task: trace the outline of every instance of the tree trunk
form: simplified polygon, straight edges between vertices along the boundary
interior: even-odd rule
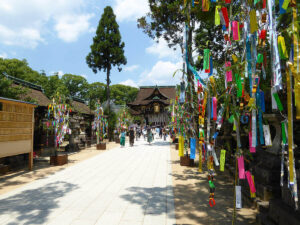
[[[107,104],[108,108],[108,120],[110,119],[109,114],[110,116],[110,66],[108,66],[107,71],[107,80],[106,78],[107,84],[107,103],[108,105]],[[107,135],[109,141],[110,139],[109,130],[109,126],[108,124],[107,131]],[[109,120],[108,123],[109,125]]]

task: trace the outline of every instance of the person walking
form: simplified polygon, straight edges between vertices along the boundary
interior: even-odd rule
[[[120,144],[122,148],[123,146],[124,148],[125,144],[126,133],[124,129],[121,130],[120,139]]]
[[[130,146],[133,146],[134,142],[134,138],[135,134],[134,136],[134,131],[133,127],[131,127],[129,132],[129,136]]]
[[[148,127],[147,132],[147,141],[150,145],[153,139],[153,134],[150,127],[149,129]]]

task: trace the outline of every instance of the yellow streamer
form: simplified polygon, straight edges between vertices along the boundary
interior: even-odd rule
[[[250,13],[250,32],[253,33],[257,31],[258,27],[257,23],[256,12],[255,10],[251,10]]]
[[[199,166],[198,171],[202,173],[203,172],[202,165],[202,145],[199,141],[199,148],[200,146],[199,153]]]
[[[286,48],[284,37],[280,36],[279,35],[278,40],[279,52],[281,52],[281,53],[286,60],[288,58],[288,54]]]
[[[252,198],[256,198],[256,193],[254,192],[252,193],[250,188],[250,197]],[[252,177],[253,184],[255,187],[254,176],[254,175],[250,176]]]
[[[286,77],[287,83],[287,98],[288,118],[288,141],[289,161],[289,177],[290,183],[293,183],[294,181],[294,163],[293,144],[293,124],[292,117],[293,119],[292,110],[293,110],[292,105],[292,83],[291,76],[290,72],[292,64],[291,62],[287,62],[287,79]]]
[[[220,159],[220,171],[224,171],[225,161],[226,150],[222,149],[224,150],[221,150]]]
[[[178,145],[179,151],[179,155],[180,157],[184,156],[184,140],[183,136],[180,135],[178,139],[178,141],[179,147]]]
[[[222,7],[220,6],[216,6],[215,11],[215,26],[221,25],[220,24],[220,18],[219,9]]]

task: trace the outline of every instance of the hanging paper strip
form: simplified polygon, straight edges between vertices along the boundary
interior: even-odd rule
[[[252,179],[251,173],[248,171],[245,172],[245,173],[249,186],[252,193],[256,193],[256,189],[254,183]]]
[[[235,80],[236,78],[235,82],[236,80],[237,90],[237,96],[238,98],[242,97],[242,92],[243,90],[241,78],[239,74],[235,74]]]
[[[202,11],[209,11],[210,4],[209,0],[202,0]]]
[[[209,58],[210,60],[209,53],[210,55],[210,50],[208,49],[204,49],[204,56],[203,60],[204,58],[203,67],[203,71],[204,69],[206,73],[209,69],[209,60],[210,62]]]
[[[225,162],[226,150],[222,149],[224,150],[221,150],[220,157],[220,171],[224,171]]]
[[[205,88],[207,88],[205,83],[204,81],[197,72],[190,64],[187,60],[187,66],[189,70],[193,73],[196,78],[203,86],[203,88],[207,89]]]
[[[256,193],[251,191],[251,188],[250,190],[250,196],[251,198],[255,198],[256,197]],[[254,175],[251,176],[253,184],[255,187],[254,176]]]
[[[239,179],[245,179],[245,175],[244,162],[244,157],[242,156],[238,157],[237,156],[238,163],[239,175]]]
[[[260,31],[260,36],[258,37],[262,40],[265,40],[266,38],[266,29],[265,31],[264,29]]]
[[[231,82],[232,80],[232,70],[228,70],[230,71],[226,71],[226,80],[227,82]],[[227,61],[229,62],[225,62],[225,67],[231,67],[231,62]]]
[[[220,18],[219,9],[221,9],[221,6],[216,6],[215,11],[215,24],[216,26],[220,25]]]
[[[262,7],[263,9],[266,8],[266,0],[263,0],[263,6]]]
[[[257,146],[256,143],[257,145],[257,140],[256,135],[257,137],[256,128],[257,130],[256,121],[256,111],[254,108],[252,111],[252,118],[251,122],[252,130],[251,128],[252,138],[252,147],[256,147]]]
[[[289,180],[290,184],[294,184],[294,175],[295,177],[294,170],[294,162],[293,143],[293,112],[292,93],[292,81],[291,76],[290,65],[291,64],[287,63],[287,98],[288,118],[288,144],[289,158],[288,156],[289,162],[289,167],[288,165],[289,171]]]
[[[196,139],[195,138],[191,138],[190,141],[190,159],[195,159],[196,147]]]
[[[283,107],[277,92],[273,93],[273,96],[276,102],[277,108],[280,110],[278,111],[283,111]]]
[[[237,209],[241,209],[242,207],[242,187],[240,186],[235,186],[235,206]]]
[[[281,155],[281,166],[280,181],[280,186],[283,187],[284,173],[284,159],[285,149],[286,145],[284,144],[282,144]]]
[[[251,10],[250,13],[250,31],[252,34],[257,31],[258,28],[256,16],[256,12],[255,10]]]
[[[219,166],[219,162],[217,156],[213,145],[211,145],[212,154],[214,161],[214,162],[216,166]]]
[[[230,27],[229,26],[229,21],[228,12],[226,7],[222,7],[221,9],[223,18],[225,23],[226,28]]]
[[[287,139],[286,132],[287,134],[286,130],[287,130],[286,126],[286,122],[281,122],[281,126],[282,130],[281,128],[282,134],[282,140],[283,144],[286,144],[287,143]]]
[[[263,125],[264,136],[265,140],[265,145],[268,146],[272,146],[272,142],[271,138],[270,129],[269,125]]]
[[[233,40],[238,41],[240,40],[239,31],[239,22],[235,21],[233,21],[232,24]]]
[[[178,139],[178,143],[179,155],[180,157],[184,156],[184,140],[183,136],[180,135]]]
[[[202,153],[203,155],[203,150],[202,150],[204,146],[204,143],[200,144],[199,142],[199,150],[200,148],[199,153],[199,166],[198,170],[199,172],[203,172],[202,167],[202,162],[203,158]]]
[[[256,152],[256,148],[252,146],[252,132],[249,132],[249,149],[250,153],[255,153]]]
[[[212,114],[213,116],[213,120],[216,121],[217,119],[217,99],[218,98],[214,97],[212,99],[213,110]]]
[[[230,2],[231,4],[231,0],[225,0],[225,3],[229,4]]]
[[[210,60],[209,67],[210,65],[209,70],[209,76],[213,75],[213,61],[212,56],[210,56]]]
[[[264,93],[261,89],[259,93],[260,93],[260,97],[259,95],[260,99],[260,108],[262,112],[265,112],[265,102]]]
[[[236,207],[237,209],[241,209],[242,207],[242,199],[241,190],[241,186],[235,186],[236,198]]]
[[[258,112],[258,116],[259,122],[258,120],[259,124],[259,128],[260,140],[260,144],[263,145],[265,144],[264,133],[262,119],[262,112],[260,111]]]
[[[288,59],[288,54],[286,48],[284,37],[280,36],[278,38],[278,48],[280,59]]]

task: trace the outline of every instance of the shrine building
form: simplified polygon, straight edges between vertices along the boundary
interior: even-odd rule
[[[135,101],[127,104],[132,111],[133,115],[141,116],[145,124],[148,125],[162,126],[167,125],[170,119],[170,114],[168,108],[170,104],[172,99],[175,99],[176,95],[176,86],[141,86],[136,98]]]

